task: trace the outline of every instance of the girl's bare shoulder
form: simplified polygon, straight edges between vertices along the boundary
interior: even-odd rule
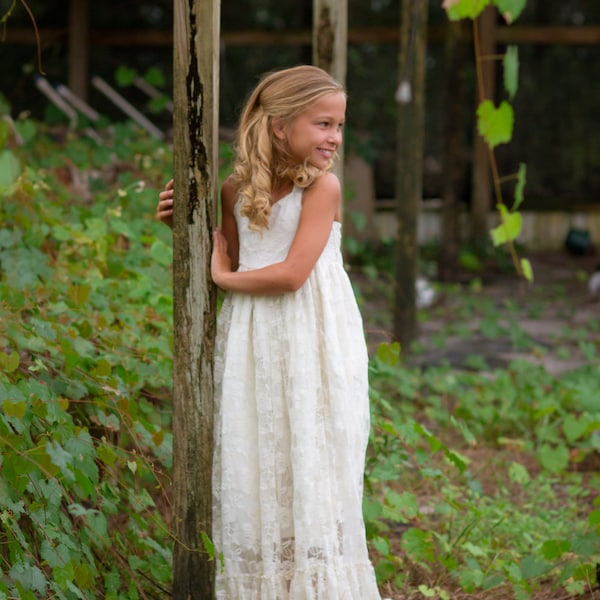
[[[313,199],[317,202],[330,204],[336,207],[341,203],[341,185],[337,176],[333,173],[327,172],[316,179],[305,191],[303,197],[303,202],[311,202]]]
[[[313,181],[305,190],[305,196],[321,196],[324,194],[334,196],[341,196],[341,187],[339,179],[334,173],[326,172]]]

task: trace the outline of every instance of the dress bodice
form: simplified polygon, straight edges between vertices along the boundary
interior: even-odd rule
[[[303,189],[295,186],[291,192],[283,197],[272,206],[268,229],[258,231],[248,228],[249,220],[240,214],[239,202],[235,207],[234,211],[238,229],[239,247],[239,270],[245,270],[261,268],[268,265],[283,261],[286,257],[296,233],[302,208],[302,199]],[[331,233],[319,261],[330,260],[341,262],[340,244],[341,240],[341,224],[334,220]]]

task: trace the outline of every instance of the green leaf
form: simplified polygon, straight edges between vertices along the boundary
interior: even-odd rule
[[[533,269],[529,260],[523,257],[520,261],[521,271],[526,280],[532,283],[534,279]]]
[[[9,354],[4,352],[0,352],[0,369],[6,373],[11,373],[15,371],[18,367],[20,363],[20,359],[19,354],[15,351],[13,351]]]
[[[565,417],[563,424],[563,431],[568,442],[572,443],[582,436],[586,431],[588,427],[588,420],[583,417],[579,420],[575,415],[570,414]]]
[[[546,573],[549,569],[549,564],[533,555],[527,555],[521,562],[520,566],[522,575],[524,579],[534,579]]]
[[[162,71],[155,67],[150,67],[145,73],[143,77],[146,82],[156,87],[163,87],[165,84],[165,77]]]
[[[373,546],[381,555],[386,556],[390,554],[390,548],[389,539],[379,536],[374,538],[371,542]]]
[[[517,183],[515,187],[514,197],[515,199],[512,210],[516,211],[522,203],[524,199],[524,189],[526,181],[526,164],[521,163],[517,175]]]
[[[418,589],[421,595],[426,598],[434,598],[438,595],[436,590],[428,587],[427,585],[423,584],[422,584],[418,586]]]
[[[106,465],[111,466],[116,462],[116,453],[114,449],[110,446],[104,445],[100,445],[102,446],[98,446],[97,451],[98,456]]]
[[[465,18],[469,18],[474,19],[482,12],[487,5],[489,5],[491,0],[447,0],[443,3],[446,8],[448,16],[451,20],[457,20]]]
[[[164,266],[169,266],[173,259],[172,247],[157,239],[155,240],[150,249],[150,254],[153,260],[158,264]]]
[[[68,295],[70,299],[76,307],[81,307],[85,305],[89,298],[91,290],[90,286],[86,284],[80,285],[74,285],[70,286],[68,291]]]
[[[542,544],[541,551],[542,554],[546,560],[554,560],[558,558],[571,549],[571,543],[567,540],[547,540]]]
[[[480,134],[491,148],[503,143],[510,141],[512,135],[514,120],[513,108],[507,101],[503,101],[497,109],[491,100],[484,100],[479,106],[477,110],[478,124],[478,130]]]
[[[19,176],[21,172],[21,166],[19,161],[11,151],[7,149],[0,151],[0,192],[9,187]]]
[[[7,416],[12,417],[19,419],[23,419],[27,411],[27,405],[24,401],[14,402],[6,401],[2,407],[3,411]]]
[[[53,464],[57,466],[61,471],[63,475],[69,474],[72,475],[72,456],[56,442],[52,440],[47,441],[45,448],[46,453],[50,458]]]
[[[526,467],[520,463],[513,461],[509,468],[509,474],[510,480],[521,485],[524,485],[530,482],[531,478],[529,473]]]
[[[553,447],[547,444],[541,446],[539,453],[539,458],[542,465],[546,470],[556,474],[565,470],[569,462],[569,453],[568,448],[564,445]]]
[[[129,68],[124,66],[120,66],[115,73],[115,79],[117,83],[120,87],[127,87],[133,84],[134,81],[137,76],[137,73],[135,69]]]
[[[596,510],[591,512],[588,516],[588,520],[589,524],[593,527],[600,525],[600,510]]]
[[[503,61],[503,66],[504,86],[511,100],[513,99],[517,91],[518,86],[519,64],[518,48],[515,46],[508,46]]]
[[[507,23],[509,24],[513,22],[518,18],[525,7],[526,3],[526,0],[494,0],[494,4],[495,4]]]
[[[376,354],[377,358],[384,364],[392,367],[397,365],[399,361],[400,355],[401,350],[399,342],[394,342],[390,343],[383,343],[378,346]]]
[[[431,536],[432,534],[416,528],[411,528],[405,532],[401,539],[401,544],[405,551],[415,559],[418,561],[425,560],[428,562],[435,562],[435,556],[434,545]]]
[[[201,535],[202,541],[205,551],[209,557],[210,560],[214,560],[216,556],[216,549],[212,540],[205,531],[200,531]]]
[[[498,226],[491,230],[491,233],[494,246],[499,246],[505,243],[515,240],[520,235],[522,223],[521,214],[517,212],[509,212],[505,205],[501,204],[497,206],[500,212],[502,222]]]

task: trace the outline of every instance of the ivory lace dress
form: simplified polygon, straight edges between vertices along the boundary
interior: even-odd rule
[[[217,599],[228,600],[380,600],[367,552],[362,514],[363,468],[369,429],[367,356],[361,319],[340,253],[341,225],[334,222],[326,247],[305,284],[298,291],[269,297],[234,293],[226,296],[219,317],[215,365],[216,403],[213,540],[223,562],[217,560]],[[295,234],[302,206],[302,190],[296,187],[273,206],[269,228],[261,233],[248,229],[248,221],[236,211],[240,245],[239,270],[255,269],[284,260]]]

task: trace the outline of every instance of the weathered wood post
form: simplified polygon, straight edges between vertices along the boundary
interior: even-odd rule
[[[400,82],[396,97],[398,104],[398,124],[396,178],[396,200],[397,234],[395,250],[395,284],[394,333],[405,352],[416,334],[416,296],[415,283],[417,275],[419,249],[417,235],[417,221],[419,206],[422,199],[422,185],[424,138],[425,86],[425,60],[426,54],[428,5],[427,0],[402,0],[401,12],[400,53]]]
[[[214,566],[204,545],[204,536],[211,537],[212,521],[213,378],[213,355],[215,332],[216,290],[210,279],[211,232],[214,226],[217,158],[220,4],[218,0],[174,0],[174,186],[175,190],[173,224],[174,352],[174,415],[173,419],[174,457],[174,573],[173,600],[211,600],[214,595]]]
[[[445,76],[444,147],[442,193],[442,244],[438,262],[440,279],[445,282],[455,281],[458,274],[458,263],[460,240],[460,215],[462,208],[461,198],[464,190],[465,176],[465,156],[466,152],[464,134],[465,76],[465,65],[467,54],[465,20],[449,21],[446,26],[445,51]]]
[[[345,85],[347,64],[347,0],[313,0],[312,58],[313,64],[325,70],[343,85]],[[338,148],[339,158],[335,168],[335,172],[343,185],[343,169],[344,157],[343,148]]]

